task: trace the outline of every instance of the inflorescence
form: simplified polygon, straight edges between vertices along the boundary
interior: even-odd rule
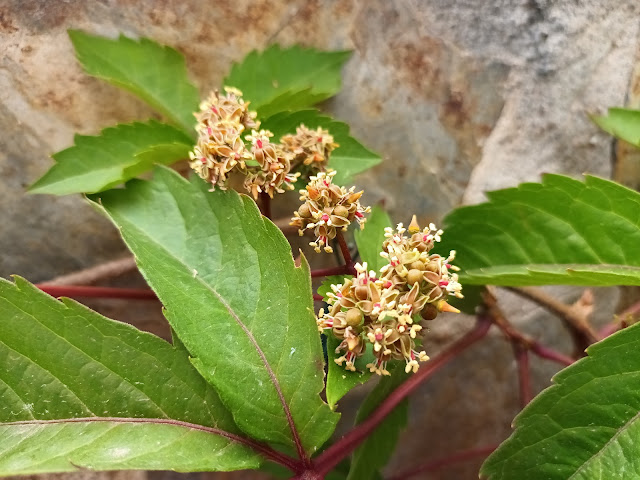
[[[419,362],[428,360],[426,353],[418,349],[416,342],[420,337],[423,327],[419,321],[435,319],[439,312],[446,311],[459,312],[445,301],[448,294],[462,299],[461,288],[456,272],[458,268],[449,263],[455,258],[455,251],[451,251],[447,258],[430,253],[442,233],[432,224],[421,231],[414,218],[409,228],[409,236],[405,235],[406,230],[400,223],[395,231],[390,228],[385,229],[385,239],[381,256],[389,261],[379,272],[367,271],[367,263],[356,265],[357,276],[345,280],[343,284],[333,285],[327,300],[330,306],[328,313],[321,309],[317,317],[319,331],[330,330],[341,342],[335,352],[344,354],[334,361],[352,371],[356,371],[355,360],[366,352],[367,345],[371,345],[375,361],[366,365],[369,370],[379,375],[389,375],[386,364],[391,360],[406,360],[406,373],[419,370]]]
[[[312,230],[317,238],[309,244],[319,253],[323,249],[330,254],[333,250],[328,241],[336,237],[337,229],[345,230],[355,219],[362,229],[366,220],[363,214],[371,212],[370,207],[363,207],[359,201],[364,191],[355,192],[355,186],[349,189],[333,184],[333,178],[336,172],[332,171],[327,173],[321,172],[314,176],[310,177],[310,181],[304,190],[300,190],[302,204],[294,214],[290,225],[297,227],[301,237],[305,230]]]
[[[198,139],[193,151],[189,155],[191,168],[214,188],[226,189],[229,179],[234,172],[245,176],[244,188],[256,198],[262,191],[271,197],[275,194],[294,189],[294,184],[300,173],[293,173],[291,169],[304,165],[307,171],[312,173],[325,171],[331,151],[338,146],[329,132],[319,127],[313,131],[304,125],[298,126],[295,134],[284,135],[279,144],[272,141],[273,133],[268,130],[259,130],[260,122],[256,119],[257,113],[249,110],[249,102],[245,102],[240,91],[231,87],[225,87],[225,94],[215,91],[200,106],[200,111],[196,113]]]

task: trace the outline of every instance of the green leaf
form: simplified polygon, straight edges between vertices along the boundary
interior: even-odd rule
[[[313,311],[310,276],[307,262],[303,259],[301,268],[295,267],[289,244],[276,226],[262,216],[252,200],[233,191],[208,192],[206,184],[197,177],[190,183],[171,170],[158,168],[152,182],[132,180],[125,190],[104,192],[91,198],[102,205],[119,229],[136,258],[142,273],[164,304],[169,322],[192,356],[192,361],[198,370],[216,389],[240,428],[254,437],[291,446],[295,443],[288,417],[288,411],[305,448],[313,453],[332,433],[338,418],[319,397],[323,384],[323,357]]]
[[[327,298],[327,293],[331,292],[331,285],[343,284],[345,278],[351,278],[351,275],[334,275],[325,277],[323,281],[317,290],[317,293],[323,297],[325,302]]]
[[[613,182],[588,175],[583,182],[559,175],[544,175],[542,183],[524,183],[518,187],[487,193],[490,202],[456,209],[444,219],[443,250],[455,249],[457,253],[455,263],[462,268],[460,279],[462,284],[519,286],[524,285],[564,284],[589,286],[640,285],[640,194]]]
[[[515,432],[485,462],[480,472],[483,476],[492,480],[565,479],[640,479],[640,391],[637,386],[640,379],[640,325],[633,325],[586,349],[589,355],[557,374],[553,380],[555,384],[542,392],[514,419]]]
[[[335,352],[340,342],[333,334],[327,333],[327,344],[328,366],[326,386],[326,395],[327,401],[331,408],[335,409],[337,402],[353,388],[358,385],[365,383],[371,376],[371,372],[365,367],[369,363],[373,363],[374,357],[371,351],[371,347],[367,345],[367,351],[355,361],[356,372],[347,370],[342,366],[335,363],[335,359],[344,354]]]
[[[406,427],[408,420],[408,400],[405,399],[390,413],[355,451],[352,457],[351,467],[347,480],[354,480],[372,478],[389,460],[393,452],[401,431]],[[402,383],[409,377],[404,370],[404,365],[396,365],[392,368],[390,377],[383,377],[373,390],[367,397],[360,408],[356,417],[356,425],[367,419],[380,404]]]
[[[335,363],[335,359],[342,355],[334,352],[340,343],[338,339],[327,330],[326,337],[326,342],[328,363],[325,393],[329,406],[335,410],[337,402],[353,388],[358,385],[366,382],[372,375],[366,367],[367,364],[373,362],[374,358],[370,349],[361,357],[356,360],[355,364],[357,371],[353,372],[349,371]],[[318,294],[322,295],[326,299],[327,293],[331,291],[331,284],[340,284],[344,282],[345,278],[352,278],[350,276],[337,275],[326,277],[318,289]]]
[[[229,74],[224,81],[224,85],[236,87],[241,90],[245,99],[251,102],[251,108],[257,111],[260,118],[282,111],[311,106],[336,94],[341,89],[341,68],[351,54],[347,51],[323,52],[315,49],[296,46],[284,49],[277,45],[273,45],[262,52],[253,51],[247,55],[241,63],[234,64]]]
[[[607,116],[591,116],[592,119],[600,128],[616,137],[625,141],[637,147],[640,147],[640,110],[636,110],[621,108],[609,108]]]
[[[185,134],[171,126],[151,120],[147,123],[122,124],[105,129],[97,136],[88,136],[76,135],[74,146],[56,153],[52,156],[56,163],[48,172],[30,187],[31,193],[64,195],[74,193],[92,193],[108,189],[120,184],[152,168],[154,163],[170,164],[180,159],[188,157],[188,153],[192,146],[192,141]]]
[[[121,35],[117,40],[87,34],[77,30],[69,30],[68,33],[76,51],[77,58],[87,73],[131,92],[144,100],[191,136],[195,137],[194,127],[196,123],[193,114],[198,108],[200,100],[198,89],[189,81],[183,56],[172,48],[160,45],[144,37],[137,41]]]
[[[310,109],[294,112],[282,112],[270,117],[262,123],[262,128],[268,129],[274,133],[274,139],[279,141],[282,136],[289,133],[295,133],[296,127],[303,124],[312,129],[321,127],[329,131],[339,145],[331,154],[329,166],[337,171],[333,182],[340,185],[351,183],[353,176],[369,169],[381,162],[381,158],[367,149],[349,134],[349,128],[347,124],[335,120],[328,116],[320,114],[317,110]]]
[[[392,227],[391,220],[389,216],[381,206],[374,206],[364,226],[364,230],[355,230],[354,236],[357,245],[361,260],[368,263],[368,269],[379,272],[382,267],[388,263],[380,254],[385,239],[385,228]]]
[[[230,415],[213,390],[195,370],[186,355],[159,338],[128,325],[110,320],[67,298],[60,303],[17,276],[14,284],[0,278],[0,362],[4,367],[0,369],[0,475],[10,475],[71,471],[81,468],[100,470],[125,469],[222,470],[256,468],[260,461],[254,452],[224,436],[239,432]]]

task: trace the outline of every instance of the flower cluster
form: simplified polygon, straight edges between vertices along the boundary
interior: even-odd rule
[[[251,150],[252,158],[259,163],[260,170],[250,168],[244,183],[245,188],[257,199],[259,192],[266,192],[271,198],[275,192],[280,193],[284,193],[283,185],[287,189],[292,190],[294,182],[299,174],[290,173],[291,167],[289,157],[279,144],[272,143],[270,139],[273,135],[270,131],[266,130],[257,131],[253,130],[251,135],[247,135],[246,139],[251,142]]]
[[[286,135],[281,138],[282,147],[286,152],[290,152],[292,165],[296,166],[300,165],[311,166],[311,170],[315,172],[325,171],[331,153],[338,145],[328,131],[319,127],[314,130],[307,128],[303,123],[296,128],[296,134],[290,134]]]
[[[364,214],[371,211],[370,207],[363,207],[359,200],[363,192],[355,192],[355,186],[348,190],[332,183],[335,171],[321,172],[311,177],[306,189],[300,190],[302,204],[294,214],[290,225],[297,227],[300,235],[304,235],[304,230],[312,230],[317,239],[309,244],[319,253],[323,249],[330,254],[333,250],[328,242],[336,236],[338,227],[345,230],[355,219],[363,229],[365,221]]]
[[[453,250],[447,258],[430,253],[435,243],[440,240],[441,230],[437,230],[433,224],[421,231],[414,219],[409,228],[410,237],[405,235],[406,230],[400,223],[396,231],[386,228],[382,256],[390,261],[379,272],[367,271],[367,263],[356,265],[356,276],[339,285],[332,285],[332,292],[328,294],[329,311],[320,310],[317,319],[319,330],[330,329],[335,337],[342,340],[335,352],[344,354],[335,360],[340,365],[344,364],[347,370],[355,371],[355,361],[367,350],[367,344],[371,344],[375,361],[366,365],[370,371],[382,375],[388,375],[387,364],[390,360],[406,360],[405,372],[418,371],[420,361],[428,360],[426,353],[417,349],[416,342],[423,328],[419,321],[435,319],[440,311],[458,311],[445,301],[447,294],[462,298],[461,287],[457,280],[456,267],[450,264],[456,254]]]
[[[270,141],[273,134],[266,130],[256,130],[260,124],[256,119],[256,112],[248,110],[249,102],[243,101],[241,92],[235,88],[225,87],[225,94],[221,94],[217,91],[213,92],[207,100],[200,105],[200,111],[196,113],[198,138],[196,145],[190,155],[190,166],[202,178],[212,184],[212,188],[226,189],[229,178],[234,171],[246,176],[244,186],[256,199],[259,193],[264,192],[272,197],[274,193],[281,193],[288,189],[294,189],[293,184],[298,175],[291,173],[291,159],[295,156],[281,146]],[[245,129],[251,129],[251,135],[244,135]],[[245,140],[251,144],[250,149],[245,146],[243,135]]]

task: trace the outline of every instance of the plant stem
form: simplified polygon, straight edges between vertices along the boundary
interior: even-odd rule
[[[625,327],[627,323],[627,320],[632,319],[637,315],[640,315],[640,302],[636,302],[619,314],[615,315],[614,321],[604,326],[598,333],[599,338],[602,339],[614,333],[620,329]]]
[[[540,344],[534,341],[530,341],[530,347],[531,351],[539,357],[550,360],[565,366],[569,366],[575,363],[575,359],[554,350],[550,348]]]
[[[73,298],[83,297],[98,298],[114,298],[129,299],[158,300],[156,295],[151,289],[137,289],[121,288],[105,287],[85,286],[63,285],[35,284],[39,289],[55,297],[63,296]]]
[[[313,299],[316,301],[323,301],[324,299],[324,297],[322,295],[318,294],[313,294]]]
[[[432,359],[389,395],[375,411],[370,415],[368,419],[350,431],[322,453],[314,462],[315,470],[322,475],[325,475],[352,452],[359,444],[367,438],[390,412],[406,397],[451,360],[485,336],[492,323],[485,317],[480,316],[473,329],[447,349]]]
[[[488,446],[466,450],[438,459],[429,461],[429,462],[407,470],[393,476],[388,480],[404,480],[421,473],[434,472],[444,467],[477,457],[486,457],[498,448],[497,444],[492,446]]]
[[[532,393],[531,384],[529,361],[528,349],[519,342],[513,341],[512,345],[516,362],[518,369],[518,373],[520,397],[521,407],[524,408],[530,402],[533,397]]]
[[[547,294],[539,288],[531,287],[508,287],[509,290],[540,305],[560,317],[571,331],[575,334],[576,345],[580,350],[584,350],[588,345],[598,341],[598,336],[589,323],[586,317],[577,313],[572,307],[562,302]]]
[[[65,275],[58,276],[44,283],[48,285],[87,285],[95,283],[101,280],[114,278],[126,273],[136,270],[137,266],[133,257],[129,256],[121,259],[110,261]]]
[[[313,270],[311,272],[311,276],[312,278],[328,276],[335,275],[347,274],[351,274],[351,269],[349,269],[347,265],[341,265],[341,266],[325,268],[321,269]]]
[[[498,306],[495,296],[487,289],[483,297],[485,306],[493,323],[500,329],[510,342],[520,344],[525,348],[530,350],[540,357],[554,361],[566,366],[575,362],[575,359],[542,345],[538,342],[526,336],[519,331],[507,320],[502,311]]]
[[[261,204],[261,208],[262,214],[266,217],[270,219],[272,219],[271,205],[271,197],[266,193],[261,191],[260,196]]]
[[[338,230],[336,237],[340,246],[341,251],[345,262],[345,266],[347,267],[348,271],[351,275],[355,275],[356,273],[354,266],[354,263],[351,256],[348,246],[341,231]]]

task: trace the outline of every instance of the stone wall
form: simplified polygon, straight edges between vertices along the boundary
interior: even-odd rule
[[[542,172],[609,175],[632,185],[640,185],[639,157],[619,147],[590,123],[586,114],[630,101],[638,105],[639,7],[635,0],[554,2],[550,0],[357,0],[267,1],[123,0],[0,0],[0,170],[3,180],[0,196],[2,231],[0,238],[0,275],[20,274],[35,282],[125,255],[125,249],[113,228],[78,197],[25,196],[24,189],[51,166],[49,154],[73,144],[73,133],[94,134],[107,125],[155,116],[145,105],[126,93],[84,74],[75,60],[65,29],[76,28],[103,35],[146,36],[184,52],[191,75],[203,95],[220,84],[230,65],[251,50],[275,42],[355,51],[344,71],[344,90],[324,107],[338,118],[349,122],[355,135],[386,158],[382,165],[358,178],[370,203],[384,200],[395,221],[407,221],[414,212],[423,220],[438,220],[455,205],[480,201],[484,191],[537,180]],[[510,421],[518,409],[517,385],[510,347],[497,335],[454,362],[413,397],[411,423],[388,471],[461,449],[500,441],[508,434]],[[553,317],[506,295],[503,299],[508,313],[535,336],[567,351],[569,338]],[[93,302],[103,313],[164,333],[157,305],[104,302]],[[468,317],[438,321],[430,337],[431,351],[435,353],[471,324]],[[432,476],[441,479],[476,478],[477,461]],[[598,310],[604,321],[614,307],[617,293],[606,290],[597,292]],[[547,385],[555,366],[534,361],[535,391]],[[78,478],[143,478],[146,473],[114,475],[79,474]],[[355,392],[343,405],[348,417],[367,388]],[[580,293],[565,288],[558,293],[572,300]],[[119,283],[138,285],[141,279],[131,275]],[[208,478],[242,478],[235,475],[212,475]],[[243,478],[258,478],[258,474],[241,474]],[[156,472],[151,478],[169,478]]]

